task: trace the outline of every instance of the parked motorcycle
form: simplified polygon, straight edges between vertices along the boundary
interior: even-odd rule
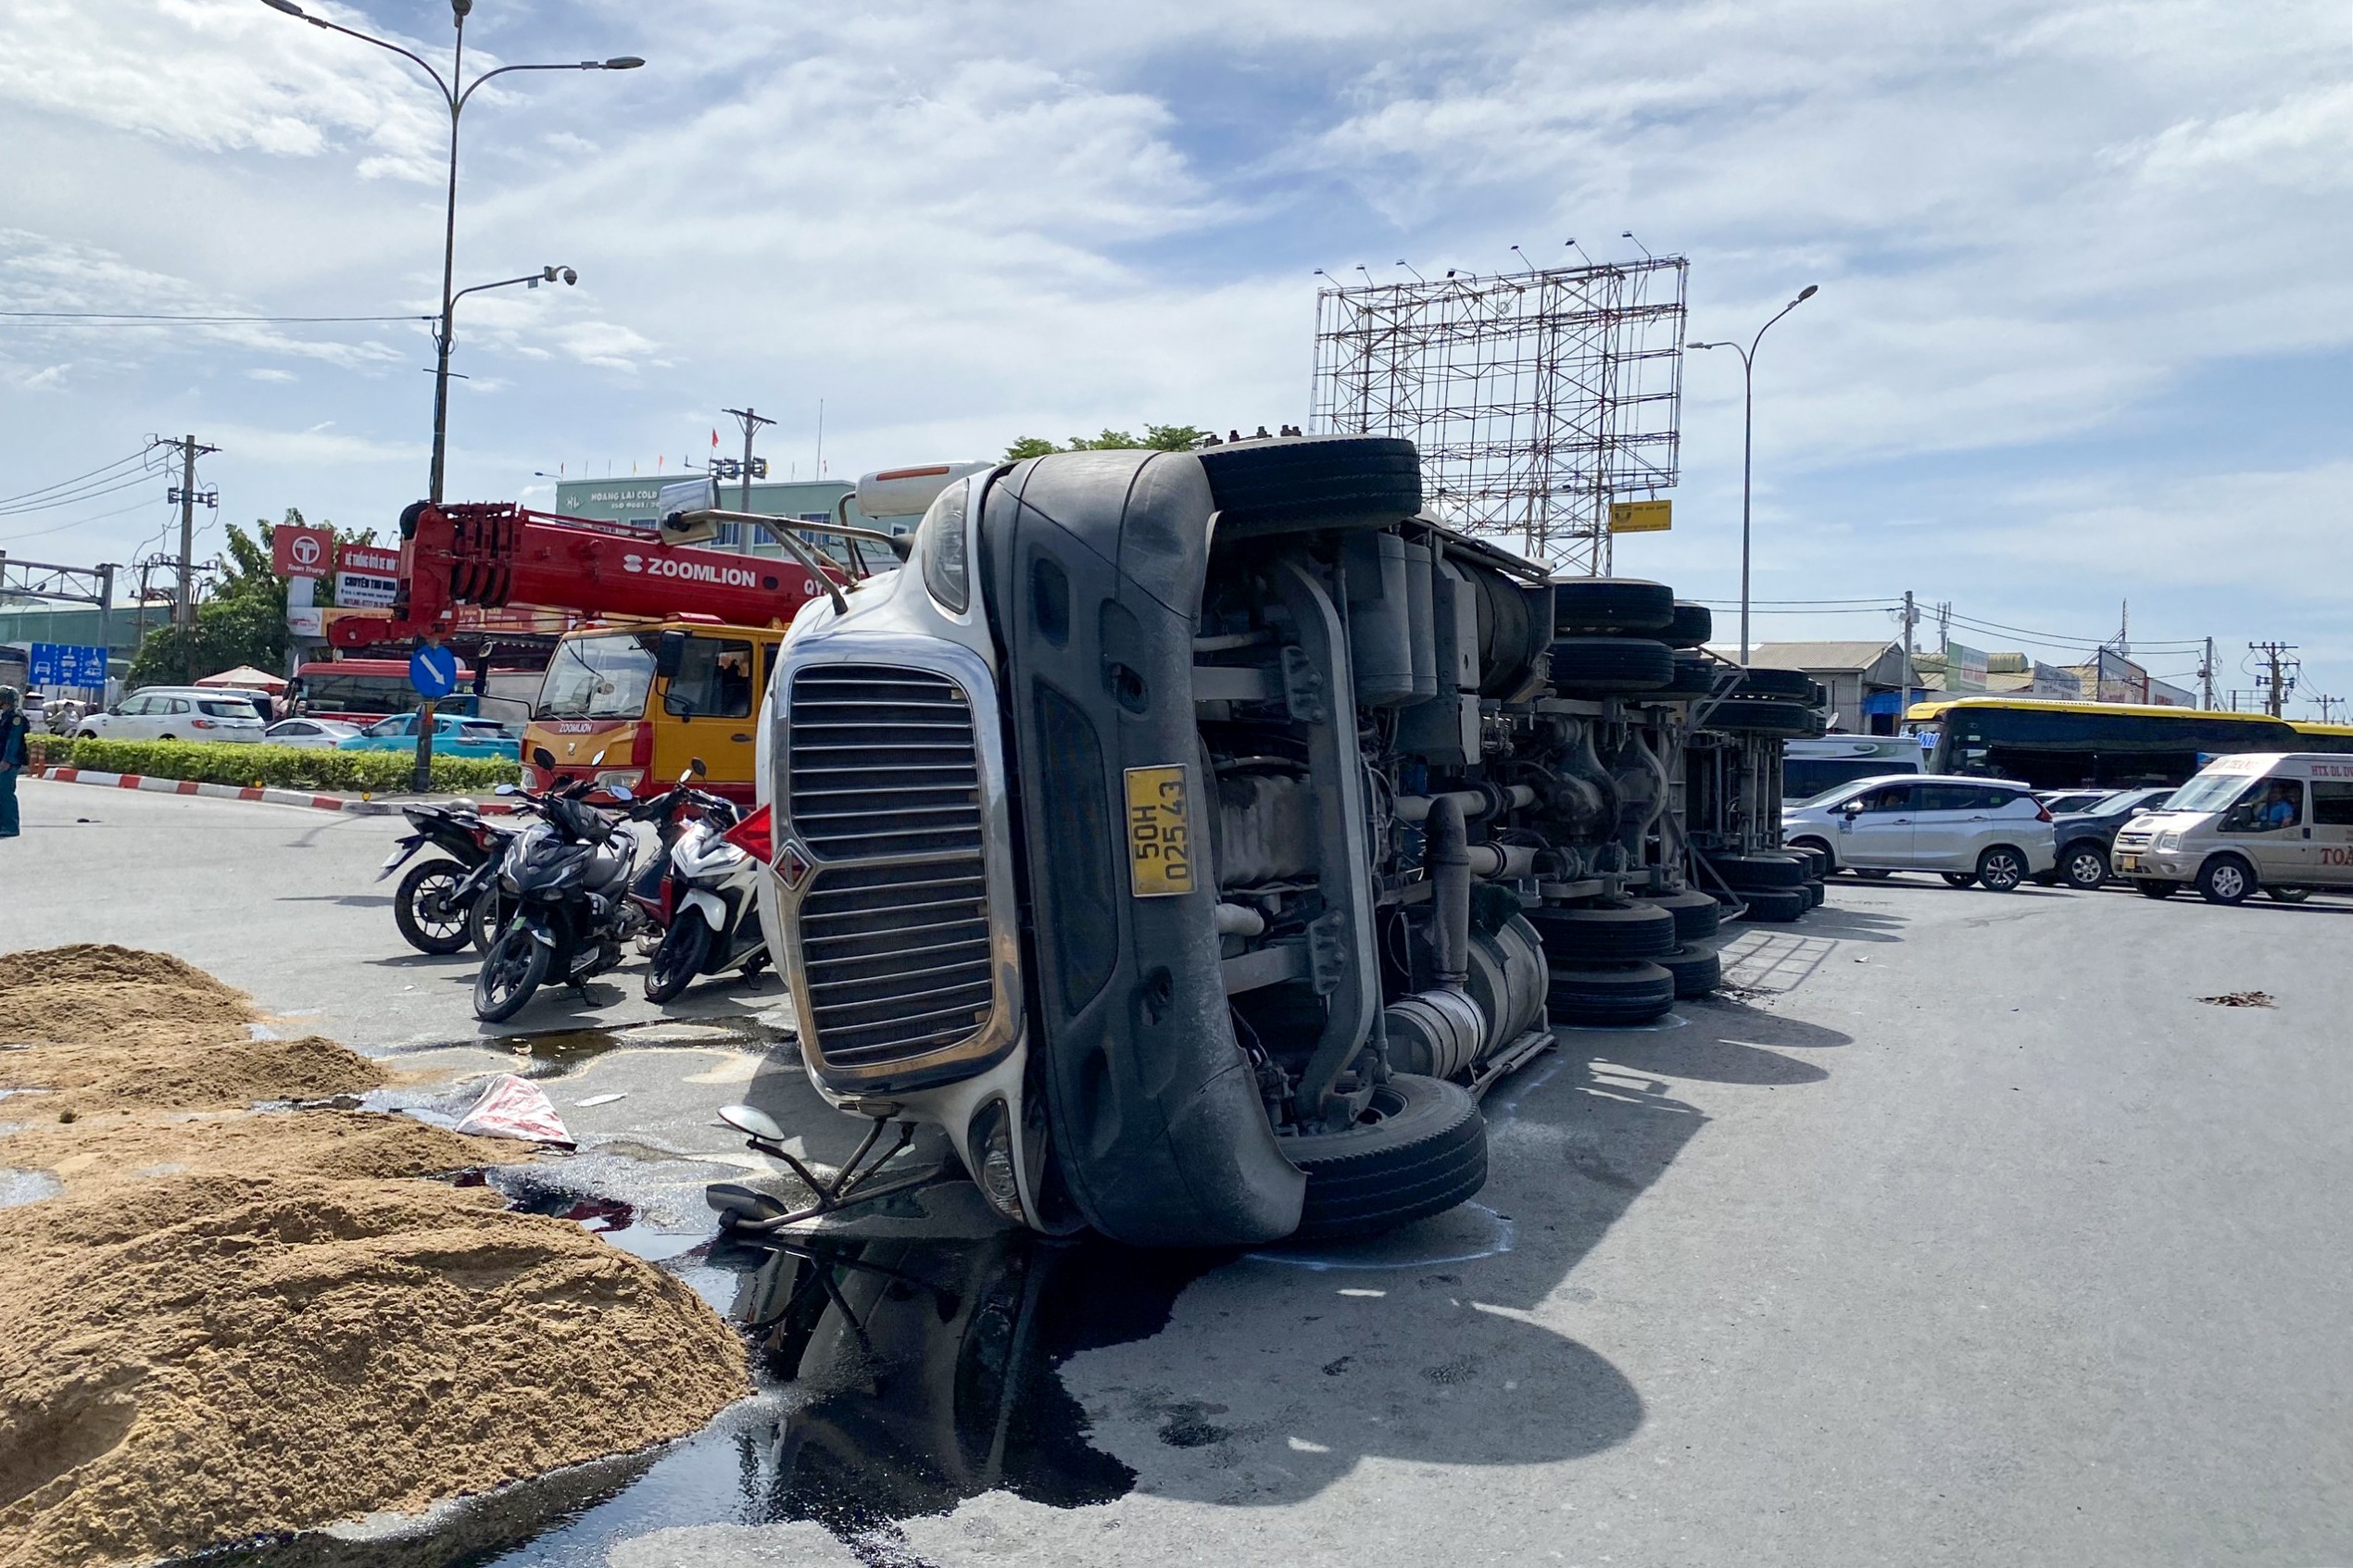
[[[585,803],[585,781],[567,781],[541,795],[502,784],[539,819],[511,843],[498,869],[498,892],[513,908],[507,924],[484,958],[474,988],[474,1013],[486,1022],[512,1017],[548,981],[578,986],[621,963],[623,946],[646,925],[646,913],[627,895],[645,841],[629,822]],[[635,798],[625,787],[615,785],[607,794],[627,807]],[[539,765],[552,772],[552,758]]]
[[[645,998],[661,1005],[677,997],[698,976],[722,974],[739,970],[749,978],[765,967],[770,959],[757,900],[758,880],[764,861],[768,815],[764,808],[746,817],[735,803],[691,788],[691,781],[700,775],[699,759],[674,791],[689,819],[671,845],[656,911],[666,927],[644,982]]]
[[[404,808],[403,813],[417,831],[399,841],[378,872],[380,882],[430,844],[443,854],[414,866],[396,886],[394,906],[395,924],[405,940],[424,953],[445,956],[458,952],[472,940],[480,950],[495,934],[497,866],[520,830],[486,819],[469,802],[443,805],[422,804]]]

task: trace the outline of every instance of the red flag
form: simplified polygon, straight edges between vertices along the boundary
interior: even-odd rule
[[[720,437],[714,427],[711,432],[711,442],[712,448],[716,449],[720,444]]]

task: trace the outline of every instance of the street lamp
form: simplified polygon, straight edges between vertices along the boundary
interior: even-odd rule
[[[1744,375],[1743,470],[1741,570],[1740,621],[1741,665],[1747,667],[1750,657],[1750,598],[1751,483],[1753,440],[1753,358],[1765,332],[1789,312],[1818,293],[1818,285],[1808,284],[1758,330],[1745,349],[1736,342],[1692,343],[1688,346],[1693,349],[1731,348],[1741,356]]]
[[[306,12],[295,0],[261,0],[264,5],[314,26],[358,39],[403,56],[423,70],[441,94],[450,117],[450,141],[440,318],[437,332],[434,424],[429,497],[436,505],[443,499],[452,312],[457,295],[453,295],[455,201],[457,193],[459,131],[463,107],[479,87],[495,77],[519,71],[637,69],[646,63],[640,56],[625,56],[573,63],[509,65],[483,73],[469,83],[462,83],[463,25],[474,0],[449,0],[455,30],[452,68],[447,80],[432,64],[402,46]],[[566,269],[562,280],[570,284],[574,276]],[[540,281],[555,281],[551,269]]]

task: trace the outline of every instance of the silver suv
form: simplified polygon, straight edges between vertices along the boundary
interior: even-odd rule
[[[1899,774],[1856,781],[1783,808],[1783,843],[1819,850],[1830,857],[1832,870],[1847,869],[1870,878],[1902,871],[1936,872],[1956,887],[1977,884],[1996,892],[2011,892],[2021,881],[2054,869],[2056,854],[2052,816],[2023,784],[1953,775]]]

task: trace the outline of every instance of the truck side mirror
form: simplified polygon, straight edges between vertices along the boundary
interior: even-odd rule
[[[689,633],[671,629],[661,633],[656,646],[655,659],[655,672],[664,680],[674,679],[683,664]]]

